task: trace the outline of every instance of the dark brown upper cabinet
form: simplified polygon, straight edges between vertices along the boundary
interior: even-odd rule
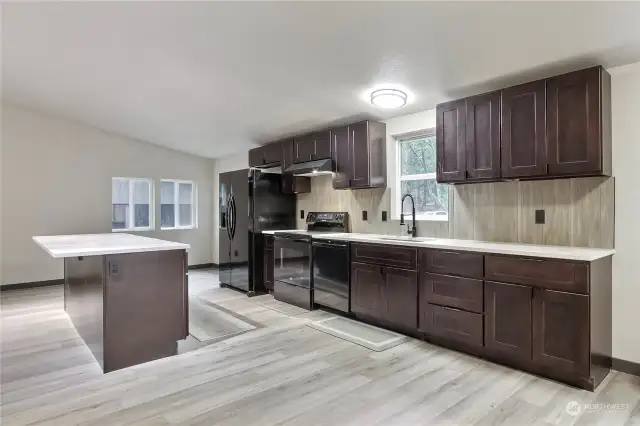
[[[603,138],[610,137],[610,107],[608,103],[610,96],[610,76],[601,66],[562,75],[547,80],[547,141],[548,171],[549,175],[593,175],[610,173],[610,152],[603,152],[603,148],[610,148],[610,141],[603,142]],[[603,125],[608,129],[603,133]]]
[[[541,179],[582,176],[611,175],[611,106],[610,75],[599,66],[488,93],[442,104],[436,107],[438,183],[466,183],[515,179]]]
[[[331,156],[331,149],[330,132],[328,131],[318,132],[318,133],[301,136],[294,139],[294,162],[299,163],[323,159],[330,158]]]
[[[332,130],[331,140],[334,147],[332,155],[336,172],[334,176],[334,188],[339,189],[352,188],[350,189],[381,187],[386,186],[386,124],[374,121],[365,121]]]
[[[500,150],[501,140],[500,117],[501,95],[499,91],[466,99],[466,180],[478,179],[483,180],[501,177]]]
[[[330,138],[331,142],[332,158],[334,163],[335,171],[333,179],[333,189],[346,189],[350,187],[350,158],[349,135],[349,126],[343,126],[343,127],[332,129]]]
[[[544,176],[547,171],[546,141],[545,134],[545,80],[534,82],[502,90],[502,177],[508,178]]]
[[[279,166],[282,161],[282,147],[281,142],[275,142],[260,146],[249,151],[249,167],[258,167],[268,165]]]
[[[466,126],[466,99],[439,104],[436,109],[436,132],[437,182],[461,182],[465,180],[466,176],[466,140],[465,136]]]

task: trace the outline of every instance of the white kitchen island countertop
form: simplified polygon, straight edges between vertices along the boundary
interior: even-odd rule
[[[363,234],[356,233],[326,233],[328,234],[313,235],[313,239],[332,239],[346,241],[417,247],[478,252],[511,255],[582,261],[594,261],[615,254],[615,250],[611,249],[590,248],[512,243],[490,242],[471,240],[436,238],[430,239],[425,237],[413,239],[391,240],[395,236],[389,235]]]
[[[33,240],[54,258],[58,258],[128,253],[187,249],[191,246],[188,244],[175,242],[118,232],[119,233],[67,235],[34,236]]]

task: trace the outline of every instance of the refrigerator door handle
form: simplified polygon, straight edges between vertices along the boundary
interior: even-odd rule
[[[230,202],[231,208],[231,239],[235,238],[236,222],[237,222],[236,217],[236,213],[235,196],[233,195],[232,194]]]
[[[229,195],[227,199],[227,213],[226,211],[227,219],[227,225],[226,229],[229,240],[232,240],[231,227],[232,226],[231,221],[231,195]]]

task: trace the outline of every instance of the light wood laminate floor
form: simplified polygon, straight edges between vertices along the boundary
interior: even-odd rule
[[[255,330],[179,355],[103,375],[97,364],[70,323],[63,309],[61,286],[2,292],[1,405],[2,425],[131,425],[358,425],[457,425],[461,424],[554,425],[640,425],[640,378],[612,371],[595,393],[579,390],[413,339],[385,352],[375,352],[307,327],[308,322],[326,317],[331,314],[318,311],[291,316],[268,308],[268,296],[251,299],[227,289],[206,290],[208,300],[264,325]],[[579,413],[571,415],[565,407],[576,400]],[[586,412],[584,404],[619,404],[615,406],[590,405]]]

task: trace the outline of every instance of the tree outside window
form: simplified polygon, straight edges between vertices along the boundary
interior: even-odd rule
[[[400,198],[408,193],[412,195],[415,201],[416,215],[422,219],[448,221],[448,186],[436,183],[436,169],[437,165],[435,129],[431,129],[420,136],[399,140],[398,144],[399,164],[399,180]],[[411,212],[411,202],[407,199],[401,208],[403,212]]]

